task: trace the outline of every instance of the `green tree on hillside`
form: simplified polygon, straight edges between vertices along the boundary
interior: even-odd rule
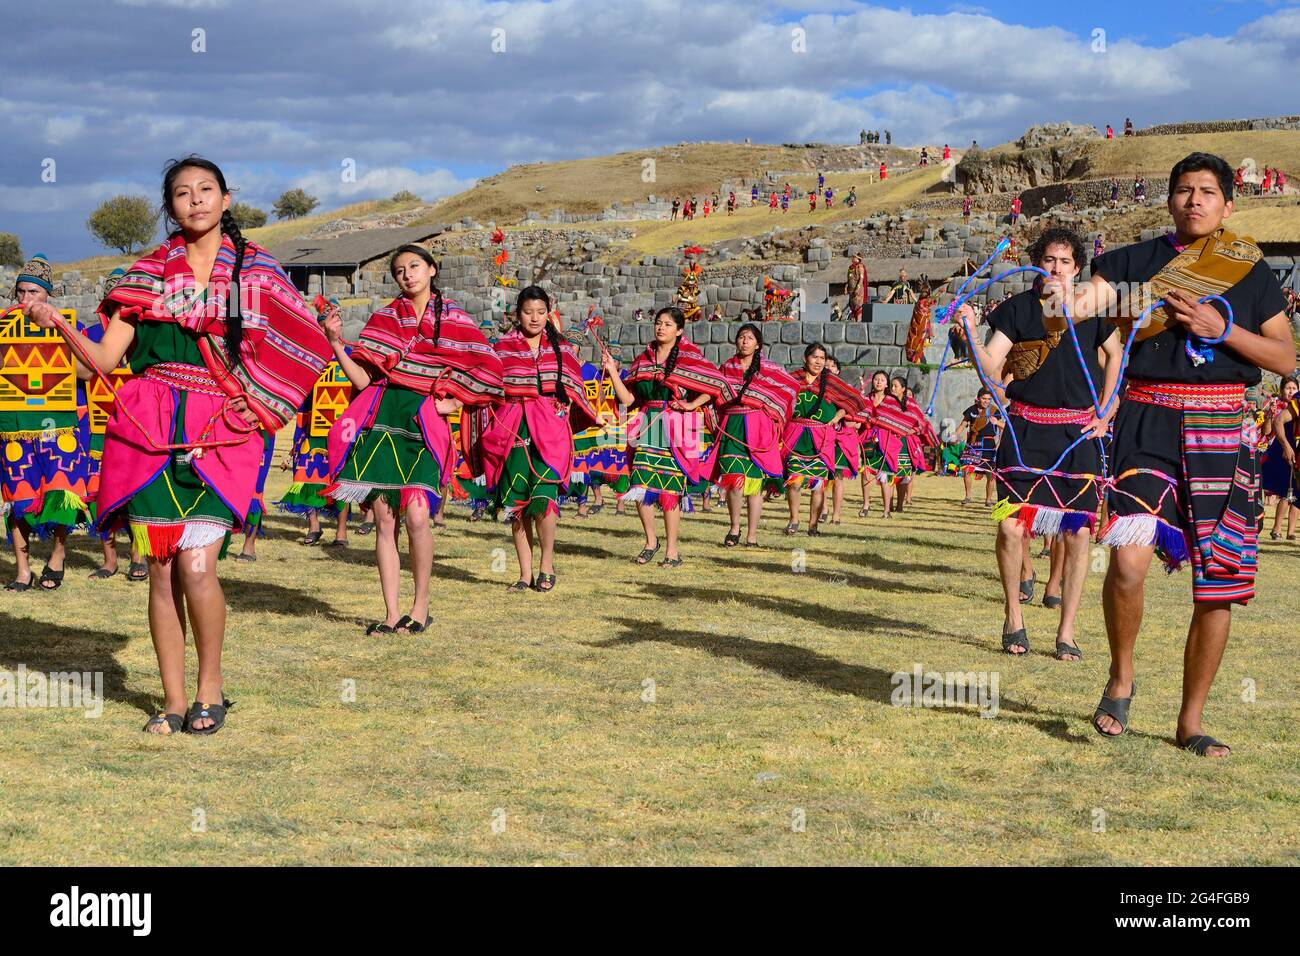
[[[87,221],[87,228],[102,245],[129,254],[150,241],[156,233],[158,212],[143,196],[117,196],[106,201],[94,210]]]
[[[250,205],[236,202],[231,205],[230,211],[236,224],[242,231],[265,226],[268,220],[268,214],[264,211]]]
[[[293,219],[307,215],[319,205],[319,199],[310,195],[300,188],[296,188],[287,191],[278,198],[272,206],[278,219]]]
[[[19,237],[11,233],[0,233],[0,266],[11,266],[20,269],[24,263]]]

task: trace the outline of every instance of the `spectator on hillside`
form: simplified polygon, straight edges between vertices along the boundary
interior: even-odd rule
[[[709,316],[709,321],[714,322],[721,322],[725,320],[721,306],[715,304],[713,311]]]
[[[1135,135],[1135,130],[1131,118],[1126,118],[1124,126],[1124,136],[1131,136]]]
[[[735,210],[737,202],[735,192],[731,191],[728,197],[726,207],[728,216],[732,215]]]
[[[886,129],[885,134],[885,144],[888,145],[892,144],[892,135],[890,131]]]
[[[1144,178],[1138,177],[1134,183],[1134,201],[1141,205],[1146,205],[1146,186]]]
[[[1244,167],[1238,166],[1234,173],[1234,192],[1238,195],[1245,195],[1244,171]]]
[[[675,197],[672,202],[671,213],[671,220],[677,220],[681,205],[680,199]]]
[[[645,320],[644,310],[640,308],[635,310],[634,317],[635,322],[641,322]]]
[[[928,152],[927,148],[923,146],[921,150],[919,166],[928,166],[929,161],[928,158]]]
[[[964,220],[969,220],[969,219],[973,210],[974,199],[972,194],[968,193],[963,197],[962,210],[962,215]]]
[[[825,190],[824,197],[825,209],[830,210],[833,206],[833,188],[828,186]]]
[[[1110,196],[1109,203],[1112,208],[1118,206],[1120,191],[1120,186],[1118,180],[1114,179],[1111,179],[1110,184]]]
[[[1104,233],[1098,233],[1094,239],[1093,248],[1093,257],[1094,259],[1103,254],[1105,250],[1104,237]]]
[[[879,178],[882,183],[887,177],[887,173],[886,164],[882,161],[879,168]]]
[[[1114,132],[1113,127],[1109,124],[1107,124],[1105,130],[1105,139],[1110,140],[1114,138]]]
[[[1272,169],[1266,166],[1265,168],[1260,190],[1261,194],[1266,194],[1272,189],[1273,173]]]
[[[751,186],[751,207],[757,206],[759,193],[757,184],[756,183]]]
[[[782,214],[788,212],[790,197],[791,196],[788,190],[782,194],[780,202]]]
[[[857,199],[855,189],[855,187],[851,186],[845,201],[847,207],[852,208],[856,206]]]
[[[769,200],[769,214],[770,214],[776,211],[778,204],[778,195],[776,191],[772,191]]]
[[[707,195],[704,200],[703,213],[703,218],[707,219],[709,217],[711,209],[711,204],[710,199]]]
[[[1275,191],[1280,194],[1284,192],[1285,186],[1285,173],[1279,168],[1275,170]]]
[[[1012,200],[1010,208],[1010,223],[1012,227],[1016,226],[1021,213],[1022,203],[1019,195]]]
[[[945,144],[942,151],[942,161],[948,161],[951,157],[951,151],[949,145]]]
[[[1071,183],[1067,183],[1065,191],[1065,200],[1068,207],[1072,212],[1075,208],[1075,194],[1074,185]]]
[[[818,190],[820,191],[825,185],[825,179],[824,174],[819,171],[818,176]]]
[[[808,195],[809,207],[810,213],[815,212],[817,200],[817,194],[816,190],[811,190]]]

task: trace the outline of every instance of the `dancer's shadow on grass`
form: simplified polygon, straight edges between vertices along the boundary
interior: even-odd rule
[[[762,571],[769,574],[791,576],[801,580],[810,579],[826,585],[841,585],[856,589],[886,593],[907,594],[918,592],[946,595],[952,595],[952,588],[930,586],[908,579],[870,576],[847,570],[809,567],[804,571],[797,574],[792,571],[789,563],[748,561],[741,558],[716,558],[717,564],[744,570]],[[997,595],[965,594],[963,600],[979,600],[1002,605],[1003,599]],[[955,570],[946,568],[931,568],[933,573],[954,574]],[[849,561],[856,559],[853,555],[835,554],[836,559]],[[927,570],[926,566],[912,569]]]
[[[749,611],[767,610],[837,630],[859,633],[869,630],[892,631],[901,634],[914,634],[923,629],[917,623],[866,612],[856,612],[828,606],[822,602],[804,601],[761,593],[748,593],[729,588],[712,588],[675,585],[670,588],[663,588],[654,583],[638,582],[640,587],[657,601],[719,603],[727,601],[741,601]]]
[[[836,556],[847,563],[860,564],[872,570],[881,571],[899,575],[926,574],[943,576],[950,580],[975,577],[998,581],[998,576],[992,572],[973,569],[969,567],[941,564],[925,564],[894,560],[872,551],[858,551]],[[942,593],[950,593],[952,588],[944,588]]]
[[[128,704],[150,714],[154,713],[155,697],[127,688],[126,670],[114,657],[131,639],[130,635],[91,628],[72,627],[0,613],[0,667],[12,671],[23,664],[29,673],[91,672],[103,674],[104,699]]]
[[[312,593],[260,580],[240,580],[228,578],[222,582],[228,608],[234,612],[262,612],[295,617],[304,616],[319,616],[334,622],[350,622],[352,617],[338,614],[328,603]]]
[[[609,623],[622,630],[606,640],[590,643],[596,648],[611,649],[644,642],[661,643],[708,653],[716,657],[736,660],[775,674],[783,679],[814,684],[834,693],[845,694],[877,703],[894,706],[893,694],[897,681],[894,673],[866,665],[851,664],[811,650],[786,643],[755,640],[735,635],[673,630],[658,622],[616,618]],[[1050,736],[1071,744],[1085,744],[1087,739],[1069,732],[1070,716],[1037,708],[1000,695],[998,702],[999,716],[991,719],[1007,719],[1026,724]],[[965,707],[929,707],[923,710],[946,715],[985,720],[977,709]],[[902,676],[910,682],[910,672]]]

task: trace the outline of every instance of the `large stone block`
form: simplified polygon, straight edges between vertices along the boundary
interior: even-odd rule
[[[709,341],[713,343],[725,343],[729,341],[728,326],[726,323],[709,323]]]
[[[828,321],[822,326],[823,342],[830,344],[840,344],[845,342],[845,323]]]
[[[897,366],[901,364],[903,360],[903,351],[900,347],[887,345],[882,345],[879,349],[878,360],[880,365],[893,366]]]
[[[895,323],[873,323],[867,326],[867,340],[869,344],[885,345],[894,344]]]
[[[850,322],[844,324],[844,332],[845,342],[851,344],[866,344],[868,341],[868,330],[870,326],[862,323]]]
[[[789,344],[800,344],[802,336],[801,323],[795,322],[785,322],[780,324],[780,341]]]

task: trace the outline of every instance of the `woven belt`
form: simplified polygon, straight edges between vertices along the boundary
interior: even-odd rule
[[[151,366],[140,373],[140,378],[160,384],[170,388],[222,398],[227,397],[206,367],[174,362],[162,362]]]
[[[1008,408],[1009,414],[1019,417],[1031,423],[1045,425],[1054,425],[1071,424],[1084,425],[1093,419],[1093,411],[1088,409],[1050,408],[1032,405],[1012,400]]]
[[[1240,383],[1206,384],[1172,383],[1134,380],[1129,382],[1124,395],[1125,400],[1177,409],[1191,408],[1202,409],[1236,410],[1242,407],[1245,401],[1245,385]]]
[[[803,418],[796,418],[791,421],[792,425],[815,428],[825,428],[830,426],[830,422],[824,422]]]

